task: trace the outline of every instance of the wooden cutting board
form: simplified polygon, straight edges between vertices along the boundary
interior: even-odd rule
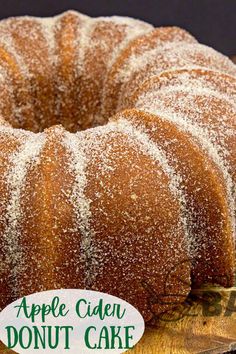
[[[193,292],[189,297],[184,305],[179,306],[174,312],[156,320],[152,327],[147,328],[143,337],[133,350],[126,352],[129,354],[188,354],[197,353],[214,354],[223,353],[235,349],[236,351],[236,287],[231,289],[213,288],[207,288]],[[10,354],[14,353],[7,349],[0,342],[0,353]],[[216,308],[221,312],[217,315],[212,315]],[[208,304],[212,304],[210,308]]]
[[[225,290],[214,288],[212,292],[205,291],[190,295],[189,301],[192,302],[191,306],[187,304],[176,313],[183,314],[182,319],[179,315],[179,319],[174,322],[171,317],[169,322],[168,317],[158,323],[152,328],[147,328],[143,337],[133,350],[129,351],[129,354],[181,354],[199,353],[212,354],[224,353],[236,349],[236,288]],[[210,316],[210,311],[207,311],[208,306],[212,299],[212,294],[216,294],[213,303],[219,301],[217,306],[221,311],[220,315]],[[214,305],[209,310],[214,311]]]

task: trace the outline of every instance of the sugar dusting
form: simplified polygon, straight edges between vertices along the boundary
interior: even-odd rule
[[[104,136],[112,136],[116,137],[120,134],[124,135],[128,139],[128,143],[135,147],[135,149],[148,156],[160,166],[168,178],[169,182],[169,188],[173,196],[173,198],[179,202],[181,210],[181,219],[179,220],[180,226],[184,229],[186,244],[190,244],[190,240],[193,242],[191,234],[191,217],[188,210],[186,208],[186,199],[181,186],[182,177],[170,166],[168,159],[163,148],[154,143],[145,132],[126,119],[126,117],[121,115],[118,120],[119,121],[111,122],[104,126],[95,128],[91,130],[87,131],[87,145],[89,150],[93,151],[92,147],[88,143],[89,139],[91,145],[93,141],[102,140]],[[112,168],[107,161],[103,166],[107,173],[112,171]],[[135,194],[130,197],[135,200]],[[156,169],[155,173],[159,173],[158,169]],[[78,133],[79,138],[80,133]]]
[[[161,100],[152,92],[143,95],[141,95],[137,101],[135,106],[143,111],[158,115],[174,123],[185,131],[191,134],[200,146],[211,158],[221,170],[226,183],[227,193],[232,219],[233,228],[235,231],[235,219],[234,215],[235,205],[235,191],[234,184],[228,163],[226,158],[228,155],[228,151],[216,142],[216,134],[211,129],[209,125],[203,126],[196,118],[179,113],[173,110],[169,107],[162,104]],[[191,105],[191,100],[186,102],[187,105]],[[232,134],[232,129],[229,130]],[[166,97],[165,92],[164,95]]]
[[[202,68],[194,69],[192,68],[188,69],[184,68],[184,69],[171,70],[163,72],[163,73],[157,76],[153,76],[143,83],[136,91],[141,91],[145,88],[147,90],[149,86],[151,91],[157,91],[170,87],[177,86],[194,90],[197,89],[208,89],[216,94],[222,95],[226,98],[232,100],[236,103],[236,77],[226,74],[222,72],[218,72],[211,69],[206,69]]]
[[[55,18],[43,18],[37,19],[37,20],[41,27],[44,37],[46,41],[49,52],[50,53],[49,57],[51,60],[51,64],[55,63],[56,59],[55,52],[56,43],[55,34],[55,28],[58,17],[53,17]]]
[[[113,79],[116,81],[121,83],[121,87],[119,92],[117,92],[117,111],[122,107],[122,102],[135,91],[135,89],[141,85],[143,81],[156,75],[158,75],[167,70],[174,70],[182,68],[211,68],[217,71],[221,71],[227,73],[236,77],[236,71],[235,66],[228,58],[209,47],[196,43],[198,44],[180,43],[167,43],[161,46],[146,52],[142,55],[131,57],[122,69],[121,68]]]
[[[96,275],[95,268],[96,267],[95,252],[96,252],[93,240],[94,236],[94,232],[91,227],[90,222],[92,215],[90,209],[90,205],[91,201],[86,197],[87,175],[87,158],[83,150],[84,146],[81,141],[80,134],[77,138],[76,134],[65,133],[64,143],[71,156],[71,160],[69,163],[70,170],[75,179],[74,186],[71,195],[71,202],[74,207],[77,220],[76,223],[78,229],[82,237],[81,239],[80,250],[79,254],[82,262],[85,268],[85,277],[84,281],[85,287],[90,287]]]
[[[107,46],[109,42],[100,43],[98,39],[92,38],[94,31],[101,22],[112,25],[109,34],[113,35],[112,28],[116,27],[117,33],[121,36],[118,45],[106,56],[107,61],[102,69],[102,79],[95,77],[92,91],[89,85],[85,94],[89,97],[88,104],[92,106],[97,87],[102,83],[102,89],[108,89],[104,97],[112,95],[122,109],[133,92],[147,80],[151,82],[156,77],[163,77],[165,71],[170,69],[170,75],[174,75],[175,68],[185,70],[185,74],[173,81],[170,87],[151,85],[148,90],[139,93],[131,105],[143,111],[162,116],[190,134],[198,144],[212,159],[221,170],[226,181],[228,202],[232,215],[234,208],[233,192],[234,186],[228,162],[229,150],[226,145],[227,139],[235,135],[235,128],[228,123],[235,112],[235,81],[229,77],[222,85],[218,85],[220,75],[225,72],[233,76],[236,75],[236,68],[226,57],[207,47],[194,42],[187,36],[186,42],[177,30],[176,40],[171,43],[156,43],[156,48],[123,58],[123,63],[112,79],[112,84],[120,83],[118,91],[113,92],[109,85],[103,88],[104,83],[124,50],[130,46],[131,41],[152,30],[152,26],[133,19],[118,17],[92,19],[72,11],[72,15],[82,20],[77,30],[79,35],[75,44],[77,61],[68,70],[69,81],[73,83],[72,88],[76,89],[75,83],[79,83],[78,78],[86,78],[86,51],[93,39],[94,50],[101,45]],[[181,185],[184,176],[180,176],[171,164],[163,146],[159,146],[151,140],[145,130],[128,121],[124,116],[117,121],[98,127],[74,134],[66,132],[61,141],[69,155],[68,166],[74,182],[70,197],[66,195],[73,207],[76,218],[76,227],[82,238],[75,255],[84,263],[85,276],[84,281],[85,287],[91,287],[96,279],[102,260],[107,255],[100,255],[95,232],[92,226],[93,215],[91,209],[92,202],[87,195],[89,180],[88,166],[91,160],[89,153],[91,147],[94,154],[101,154],[103,161],[102,166],[98,166],[99,173],[112,173],[115,168],[99,149],[99,142],[105,136],[116,138],[121,134],[127,137],[128,141],[136,151],[148,156],[161,167],[169,179],[169,188],[175,200],[180,204],[181,215],[178,227],[184,230],[189,253],[196,252],[198,247],[192,234],[192,211],[186,207],[186,192]],[[40,161],[40,155],[45,143],[45,134],[35,134],[12,128],[4,123],[10,119],[7,115],[0,119],[0,134],[13,136],[21,142],[21,147],[11,155],[7,174],[3,178],[9,190],[9,200],[4,218],[6,227],[3,234],[4,248],[11,270],[10,279],[13,293],[17,296],[18,288],[17,280],[24,270],[24,257],[21,246],[21,221],[24,216],[22,207],[25,183],[29,170]],[[0,46],[7,53],[14,64],[15,73],[31,84],[28,94],[33,103],[38,89],[37,83],[32,84],[34,77],[22,56],[17,50],[8,28],[15,25],[13,19],[0,22]],[[212,96],[230,107],[222,116],[221,130],[218,135],[209,123],[203,124],[200,118],[203,112],[196,105],[194,117],[185,113],[183,109],[192,104],[194,95],[208,98]],[[40,26],[42,32],[43,44],[47,47],[52,71],[56,68],[59,57],[55,51],[57,43],[56,35],[65,14],[53,18],[43,19],[25,18]],[[7,87],[12,100],[11,107],[16,114],[19,126],[26,119],[22,112],[23,106],[27,103],[32,110],[31,103],[26,100],[15,102],[13,89],[14,83],[5,67],[0,65],[0,84]],[[64,91],[67,87],[59,77],[53,84],[54,113],[58,115],[58,104],[54,90]],[[198,75],[194,78],[188,72],[207,71],[209,67],[214,69],[214,80],[202,78]],[[190,96],[181,105],[179,100],[172,97],[173,90]],[[88,107],[78,102],[77,106],[82,114]],[[132,192],[130,197],[135,204],[138,196]],[[99,120],[95,114],[95,119],[89,127],[96,125]],[[1,113],[4,112],[4,102],[1,102]],[[170,95],[172,103],[164,100]],[[37,62],[36,57],[32,57],[32,63]],[[104,92],[99,90],[99,95],[103,96]],[[107,104],[104,100],[98,104]],[[212,125],[217,121],[212,118]],[[45,117],[46,121],[52,117]],[[98,101],[103,99],[99,96]]]
[[[175,199],[180,203],[181,213],[181,218],[180,223],[183,228],[185,233],[186,243],[189,247],[191,243],[193,242],[193,238],[191,234],[191,218],[189,212],[186,207],[186,198],[183,191],[181,187],[181,181],[182,177],[175,172],[168,162],[167,156],[162,148],[150,140],[147,134],[143,131],[139,129],[129,122],[124,118],[119,119],[117,123],[117,130],[122,132],[127,135],[131,137],[134,141],[138,143],[141,151],[149,155],[153,159],[159,163],[170,180],[169,187]],[[189,253],[191,249],[189,248]]]
[[[143,55],[135,56],[131,56],[123,69],[119,73],[118,80],[124,81],[129,79],[133,72],[143,69],[146,65],[154,63],[153,69],[160,72],[163,71],[163,63],[168,62],[172,64],[172,68],[178,68],[180,65],[183,66],[182,61],[186,67],[190,62],[193,65],[201,67],[206,63],[206,66],[230,73],[228,74],[236,75],[235,65],[226,57],[220,53],[209,47],[198,43],[187,43],[183,42],[175,43],[166,42],[161,46],[143,53]]]
[[[37,135],[31,134],[27,137],[27,133],[25,140],[20,149],[20,150],[13,153],[10,159],[10,168],[5,177],[6,179],[6,183],[10,192],[10,195],[7,207],[7,212],[5,216],[7,226],[2,236],[5,241],[5,251],[12,270],[11,276],[13,284],[12,285],[12,292],[17,295],[18,283],[18,277],[21,276],[24,270],[23,266],[24,256],[22,253],[20,244],[21,234],[20,222],[23,216],[21,207],[22,201],[22,194],[24,191],[25,180],[30,167],[36,164],[40,161],[40,153],[44,145],[45,141],[44,135]]]
[[[14,44],[12,36],[9,31],[8,28],[11,22],[10,21],[12,20],[4,20],[0,22],[0,34],[1,32],[0,40],[0,44],[1,48],[5,49],[7,53],[9,53],[16,61],[21,69],[21,73],[22,72],[24,76],[29,76],[29,72],[27,67],[22,57],[15,47]]]

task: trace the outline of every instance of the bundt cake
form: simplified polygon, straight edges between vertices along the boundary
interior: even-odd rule
[[[184,30],[174,27],[154,28],[145,22],[123,17],[106,17],[92,18],[73,11],[52,18],[43,19],[28,17],[12,18],[0,21],[0,294],[0,309],[19,297],[35,292],[63,288],[86,288],[109,293],[125,299],[139,309],[146,321],[184,301],[192,287],[208,283],[231,287],[234,281],[235,186],[236,172],[236,67],[228,58],[200,43]]]

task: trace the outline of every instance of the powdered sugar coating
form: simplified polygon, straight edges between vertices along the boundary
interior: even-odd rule
[[[116,110],[120,110],[128,105],[125,103],[138,87],[147,79],[159,74],[165,71],[183,68],[209,68],[227,73],[233,76],[236,76],[235,65],[226,57],[209,47],[199,44],[178,43],[177,45],[174,43],[166,43],[163,47],[154,49],[137,58],[132,58],[131,64],[127,66],[127,70],[120,72],[118,78],[113,79],[122,81],[122,88],[118,93]]]
[[[71,170],[71,172],[75,177],[75,181],[74,188],[71,194],[71,202],[74,207],[77,218],[77,226],[82,236],[80,248],[81,260],[85,265],[85,277],[84,281],[85,287],[90,287],[93,282],[94,277],[96,277],[96,271],[95,267],[96,263],[95,253],[96,251],[94,248],[93,241],[94,233],[92,229],[90,224],[90,220],[92,216],[90,209],[90,205],[91,201],[86,197],[85,191],[87,184],[87,158],[84,152],[84,147],[83,140],[79,137],[74,134],[67,133],[64,139],[64,143],[66,147],[71,155],[71,161],[69,166]]]
[[[6,228],[2,236],[5,241],[4,246],[4,251],[6,254],[6,258],[11,266],[12,270],[10,278],[13,294],[17,294],[17,291],[19,278],[22,274],[22,269],[24,262],[24,255],[21,251],[21,227],[22,211],[21,207],[22,201],[22,195],[24,192],[25,179],[30,166],[38,163],[40,156],[40,152],[45,142],[44,137],[39,135],[28,134],[23,135],[23,143],[19,150],[13,153],[9,162],[9,170],[6,176],[6,184],[10,192],[9,199],[7,205],[7,211],[5,216]]]
[[[234,203],[229,185],[233,185],[229,175],[225,176],[220,167],[206,151],[199,147],[199,142],[190,131],[183,130],[183,126],[169,120],[159,112],[152,114],[146,113],[132,109],[118,114],[114,119],[126,119],[148,136],[150,144],[152,142],[164,151],[168,162],[176,174],[180,175],[179,188],[185,196],[185,209],[187,213],[188,237],[190,244],[190,254],[192,261],[193,281],[198,285],[205,281],[218,282],[223,262],[226,261],[225,268],[230,270],[234,261],[234,240],[232,237],[235,228],[234,209]],[[229,278],[226,277],[223,281],[222,285],[227,286]],[[214,259],[210,256],[214,249]],[[228,194],[228,201],[224,196]],[[226,181],[232,184],[225,185]],[[218,251],[223,250],[222,255]],[[229,254],[227,259],[225,253]],[[226,276],[222,274],[222,278]]]
[[[235,154],[231,147],[235,145],[235,103],[226,96],[210,90],[202,88],[201,89],[182,86],[172,86],[172,87],[158,91],[158,93],[151,91],[140,95],[135,105],[136,107],[146,111],[164,116],[169,120],[173,121],[184,129],[190,132],[202,146],[208,152],[221,168],[224,173],[230,195],[234,194],[235,172],[234,163]],[[234,203],[231,200],[231,207]]]

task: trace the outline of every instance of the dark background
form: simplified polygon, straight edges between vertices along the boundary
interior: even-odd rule
[[[92,16],[111,15],[124,15],[142,19],[157,26],[166,25],[175,25],[182,26],[196,36],[199,41],[209,45],[228,55],[236,55],[236,0],[158,0],[154,1],[146,0],[106,0],[27,0],[0,0],[0,18],[19,15],[51,16],[62,12],[68,9],[74,9]]]

